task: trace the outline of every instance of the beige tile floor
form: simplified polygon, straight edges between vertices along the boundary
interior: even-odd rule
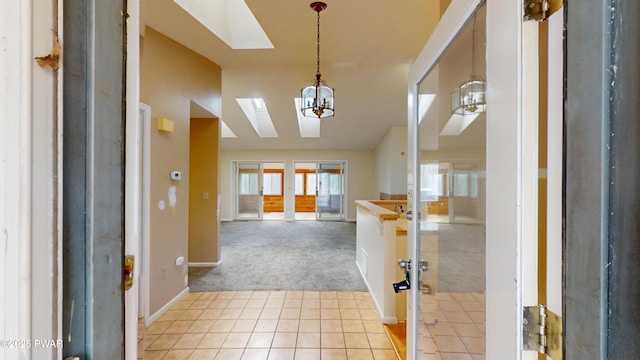
[[[419,327],[419,342],[418,347],[421,360],[485,360],[485,313],[486,303],[484,294],[476,293],[439,293],[435,295],[421,295],[420,300],[420,314],[423,326]]]
[[[312,360],[351,359],[396,360],[397,356],[379,319],[368,292],[266,291],[262,292],[242,291],[220,292],[190,293],[175,304],[147,329],[140,329],[144,334],[139,344],[139,353],[145,360],[168,359],[214,359],[235,360],[297,359]]]
[[[146,360],[167,359],[246,359],[293,359],[314,360],[349,359],[396,360],[397,356],[380,321],[368,292],[240,291],[190,293],[178,302],[147,329],[140,328],[139,356]],[[485,360],[485,294],[459,293],[440,293],[434,296],[422,296],[420,306],[422,323],[418,347],[420,360]]]

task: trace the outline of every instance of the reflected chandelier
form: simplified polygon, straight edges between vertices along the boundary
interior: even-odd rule
[[[320,12],[326,9],[327,5],[322,2],[314,2],[309,5],[313,10],[317,12],[317,68],[316,79],[308,86],[301,90],[301,111],[304,117],[313,117],[322,118],[334,116],[334,89],[328,86],[326,82],[321,79],[320,66]]]
[[[472,62],[470,78],[452,91],[452,113],[462,115],[468,115],[481,113],[486,111],[486,82],[483,78],[476,76],[475,57],[476,29],[476,20],[474,16],[472,28],[471,62]]]

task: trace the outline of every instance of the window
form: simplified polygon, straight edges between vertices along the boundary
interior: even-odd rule
[[[258,173],[241,173],[240,176],[239,193],[242,195],[259,195],[258,182]]]
[[[444,191],[444,174],[440,174],[438,164],[421,164],[421,177],[420,181],[421,193],[421,199],[427,201],[437,201],[439,197],[443,195]]]
[[[294,185],[295,195],[301,196],[304,195],[305,191],[304,186],[304,174],[302,173],[296,173],[295,176],[295,183]]]
[[[279,173],[263,173],[263,185],[264,195],[271,195],[278,196],[282,195],[282,174],[278,172]]]
[[[478,174],[475,172],[471,174],[470,194],[471,197],[476,198],[478,197]]]
[[[316,194],[316,174],[314,173],[307,173],[306,176],[306,195],[315,196]]]
[[[464,197],[469,196],[469,173],[455,173],[453,181],[454,183],[454,196],[460,196]]]
[[[330,194],[334,194],[338,195],[342,194],[341,184],[342,182],[342,175],[340,174],[331,174],[330,177],[330,188],[329,190]]]

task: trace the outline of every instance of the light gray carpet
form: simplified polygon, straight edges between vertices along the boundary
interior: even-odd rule
[[[191,291],[255,290],[367,291],[355,264],[356,225],[351,222],[298,221],[294,222],[276,221],[236,221],[221,223],[221,264],[213,268],[189,268],[189,286]]]
[[[481,293],[485,291],[486,274],[485,265],[485,230],[483,225],[451,224],[438,224],[438,229],[435,233],[439,236],[438,247],[438,288],[440,292],[474,292]]]

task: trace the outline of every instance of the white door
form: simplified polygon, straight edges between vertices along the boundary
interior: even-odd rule
[[[408,298],[407,325],[407,359],[434,358],[448,352],[466,352],[472,357],[480,351],[482,359],[535,359],[536,353],[522,352],[522,306],[537,304],[537,178],[538,174],[537,145],[537,66],[537,33],[522,21],[522,3],[510,1],[453,0],[409,73],[408,209],[410,216],[408,235],[408,257],[412,260],[410,293]],[[429,218],[429,203],[421,199],[427,195],[422,187],[421,166],[426,163],[453,162],[461,159],[478,161],[477,200],[479,204],[477,216],[480,220],[467,235],[450,235],[458,233]],[[466,264],[458,267],[464,288],[455,290],[457,295],[443,293],[450,285],[444,282],[452,270],[444,267],[461,260],[455,256],[445,258],[445,252],[451,241],[464,245],[464,236],[484,243],[484,257],[481,267],[484,271],[484,293],[470,287],[480,285],[481,281],[470,277],[473,267]],[[487,80],[486,109],[470,106],[456,115],[455,100],[465,96],[472,100],[480,95],[476,90],[460,95],[459,89],[466,75],[468,80],[476,75]],[[444,331],[432,331],[434,324],[450,324]],[[430,263],[426,272],[419,265],[423,259]],[[484,142],[484,152],[475,141],[482,138]],[[475,37],[472,32],[474,18],[476,23]],[[455,73],[456,66],[467,69]]]

